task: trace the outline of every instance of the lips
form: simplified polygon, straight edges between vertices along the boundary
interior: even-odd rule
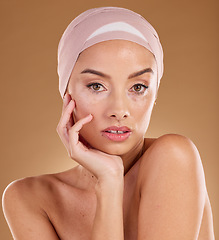
[[[102,131],[104,137],[107,137],[109,140],[119,142],[124,141],[130,136],[132,132],[128,127],[124,126],[120,127],[112,126],[107,128]]]

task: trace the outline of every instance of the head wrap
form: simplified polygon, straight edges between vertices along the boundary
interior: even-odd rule
[[[158,85],[159,86],[161,78],[163,74],[163,51],[159,39],[158,34],[148,21],[146,20],[140,15],[130,10],[116,7],[101,7],[99,8],[89,9],[78,16],[70,23],[64,32],[59,43],[58,50],[58,65],[59,85],[59,89],[62,99],[67,87],[70,76],[79,55],[85,49],[97,43],[109,40],[117,39],[128,40],[143,46],[153,53],[154,56],[157,63]]]

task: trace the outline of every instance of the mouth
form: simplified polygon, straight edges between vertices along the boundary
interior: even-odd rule
[[[118,142],[125,141],[127,139],[128,139],[132,132],[129,128],[125,126],[121,127],[111,126],[113,127],[106,128],[106,129],[102,131],[104,137],[107,137],[109,140]]]

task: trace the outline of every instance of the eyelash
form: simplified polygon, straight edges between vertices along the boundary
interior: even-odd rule
[[[98,93],[102,91],[98,91],[94,89],[93,90],[93,86],[97,85],[100,86],[105,89],[102,84],[98,83],[90,83],[92,84],[88,84],[87,87],[95,93]]]
[[[134,84],[131,89],[135,87],[136,86],[140,86],[144,88],[144,91],[136,91],[134,90],[130,92],[134,92],[134,93],[139,95],[144,94],[144,93],[148,88],[149,87],[143,84],[137,83],[139,84]],[[88,84],[87,87],[95,93],[97,94],[103,91],[103,90],[98,91],[98,90],[93,89],[93,86],[97,85],[100,86],[105,89],[105,88],[102,84],[98,83],[90,83],[92,84]]]
[[[145,92],[148,88],[149,87],[143,84],[138,83],[138,84],[133,85],[132,88],[134,88],[136,86],[140,86],[144,88],[144,91],[132,91],[139,95],[146,93]]]

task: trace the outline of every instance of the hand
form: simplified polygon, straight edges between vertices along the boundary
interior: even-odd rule
[[[63,106],[61,118],[59,122],[57,127],[57,131],[68,152],[69,156],[96,176],[97,179],[102,181],[107,180],[112,180],[118,177],[120,178],[124,176],[124,168],[122,160],[119,156],[107,154],[98,150],[92,148],[88,145],[81,142],[79,138],[79,132],[85,124],[89,123],[94,117],[90,114],[74,123],[73,118],[73,111],[75,107],[75,101],[70,98],[72,97],[68,94],[66,94],[63,101]]]

